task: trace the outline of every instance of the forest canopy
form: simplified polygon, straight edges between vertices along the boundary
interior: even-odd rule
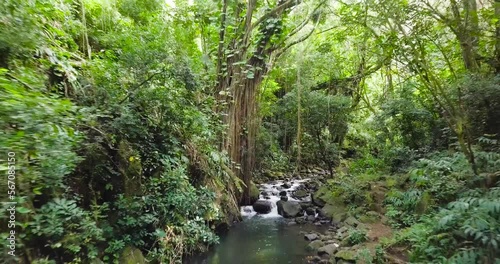
[[[384,185],[382,212],[398,235],[380,246],[388,255],[392,248],[404,246],[412,263],[494,263],[499,260],[500,226],[500,24],[500,0],[180,0],[4,0],[0,2],[0,170],[3,176],[0,187],[1,202],[15,202],[15,228],[9,227],[9,203],[3,203],[0,218],[1,241],[15,241],[15,257],[8,243],[1,244],[1,261],[17,263],[125,263],[124,256],[133,251],[151,263],[181,263],[185,257],[206,250],[219,242],[218,232],[240,219],[240,206],[253,204],[259,195],[254,184],[275,179],[284,173],[299,175],[304,169],[320,168],[330,175],[320,184],[331,194],[351,202],[364,213],[374,203],[365,187],[376,182]],[[14,229],[15,239],[7,240]]]

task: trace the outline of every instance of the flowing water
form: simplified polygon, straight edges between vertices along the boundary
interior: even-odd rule
[[[292,181],[291,187],[287,189],[282,188],[283,182],[279,181],[269,184],[264,184],[260,186],[261,194],[260,199],[266,199],[272,202],[273,208],[269,214],[258,214],[253,210],[252,206],[246,206],[241,208],[241,212],[244,220],[231,228],[225,236],[221,237],[220,244],[216,246],[207,254],[190,259],[187,263],[194,264],[300,264],[307,263],[306,258],[310,254],[306,249],[307,242],[304,238],[304,233],[312,231],[321,232],[327,227],[316,226],[311,224],[301,225],[289,225],[287,221],[278,214],[275,201],[279,201],[279,191],[287,191],[290,200],[296,200],[289,196],[297,187],[307,180]],[[267,195],[262,195],[263,191]],[[311,199],[306,197],[306,200]]]

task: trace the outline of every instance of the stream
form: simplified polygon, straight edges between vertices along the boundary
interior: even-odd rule
[[[313,232],[322,232],[328,228],[327,225],[316,225],[309,223],[300,225],[279,215],[276,202],[280,200],[279,192],[287,191],[288,201],[299,201],[293,197],[293,192],[303,184],[309,180],[308,179],[294,180],[284,185],[285,181],[277,181],[270,183],[259,185],[260,195],[259,200],[266,200],[271,202],[272,208],[270,212],[266,214],[259,214],[253,210],[253,206],[241,206],[241,213],[243,221],[234,225],[227,233],[221,237],[220,243],[209,252],[203,255],[193,257],[186,263],[193,264],[299,264],[308,263],[306,259],[311,253],[306,250],[306,246],[309,242],[304,239],[304,233]],[[310,201],[310,195],[300,200],[301,201]]]

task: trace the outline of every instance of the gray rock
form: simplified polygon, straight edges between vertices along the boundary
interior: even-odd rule
[[[302,224],[300,225],[307,223],[306,218],[303,216],[299,217],[297,217],[295,218],[295,222],[298,224]]]
[[[289,197],[288,199],[288,196],[284,195],[286,196],[282,196],[281,195],[280,200],[285,202],[288,201]]]
[[[323,193],[318,191],[318,192],[315,193],[311,195],[312,200],[313,204],[317,205],[317,206],[321,207],[325,206],[326,202],[322,197]]]
[[[319,236],[318,235],[314,233],[309,233],[311,234],[306,234],[304,237],[305,239],[309,241],[313,241],[319,239]]]
[[[303,210],[304,208],[304,210],[312,206],[312,203],[311,202],[307,202],[301,201],[299,202]]]
[[[253,204],[253,208],[255,212],[262,214],[266,214],[270,212],[272,208],[272,206],[271,202],[264,200],[258,200]]]
[[[335,255],[336,259],[338,260],[351,261],[355,261],[356,259],[356,251],[351,249],[343,249],[345,250],[338,251]]]
[[[295,217],[300,214],[301,210],[302,211],[301,207],[299,203],[295,201],[278,201],[277,204],[278,210],[278,214],[279,214],[286,218],[290,218]]]
[[[317,252],[317,251],[319,248],[324,246],[324,242],[320,240],[316,240],[311,242],[306,246],[307,250],[315,252]]]
[[[294,192],[294,197],[298,198],[299,199],[305,198],[306,197],[310,195],[304,190],[302,189],[300,190],[298,190]]]
[[[313,207],[309,207],[305,209],[307,215],[312,215],[314,216],[316,212],[316,211]]]
[[[287,192],[285,191],[280,191],[279,194],[279,196],[287,196]]]
[[[319,248],[318,251],[318,255],[320,256],[329,255],[327,256],[332,256],[338,251],[338,247],[340,247],[336,244],[329,244]]]
[[[358,221],[353,217],[351,216],[347,218],[344,222],[349,225],[355,227],[357,227],[359,225],[359,221]]]

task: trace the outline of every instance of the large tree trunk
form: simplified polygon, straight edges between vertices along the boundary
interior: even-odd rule
[[[217,81],[216,96],[219,102],[223,102],[223,109],[218,110],[226,114],[223,121],[227,126],[227,133],[222,137],[223,141],[222,147],[227,151],[233,163],[232,169],[244,183],[243,190],[239,198],[241,204],[250,204],[249,189],[256,161],[255,150],[259,121],[257,99],[260,86],[269,67],[266,63],[274,52],[281,48],[285,49],[307,38],[310,34],[303,37],[286,46],[284,42],[272,43],[273,37],[283,33],[283,29],[275,24],[276,20],[281,21],[288,10],[300,2],[295,0],[280,0],[277,5],[252,23],[252,19],[257,5],[257,0],[247,0],[245,17],[239,16],[244,7],[243,3],[236,3],[234,8],[228,8],[229,1],[225,0],[222,7],[221,27],[219,37],[219,41],[217,65]],[[228,18],[227,12],[234,12],[236,24],[232,26],[238,29],[231,35],[226,32]],[[252,36],[258,32],[258,38]]]

